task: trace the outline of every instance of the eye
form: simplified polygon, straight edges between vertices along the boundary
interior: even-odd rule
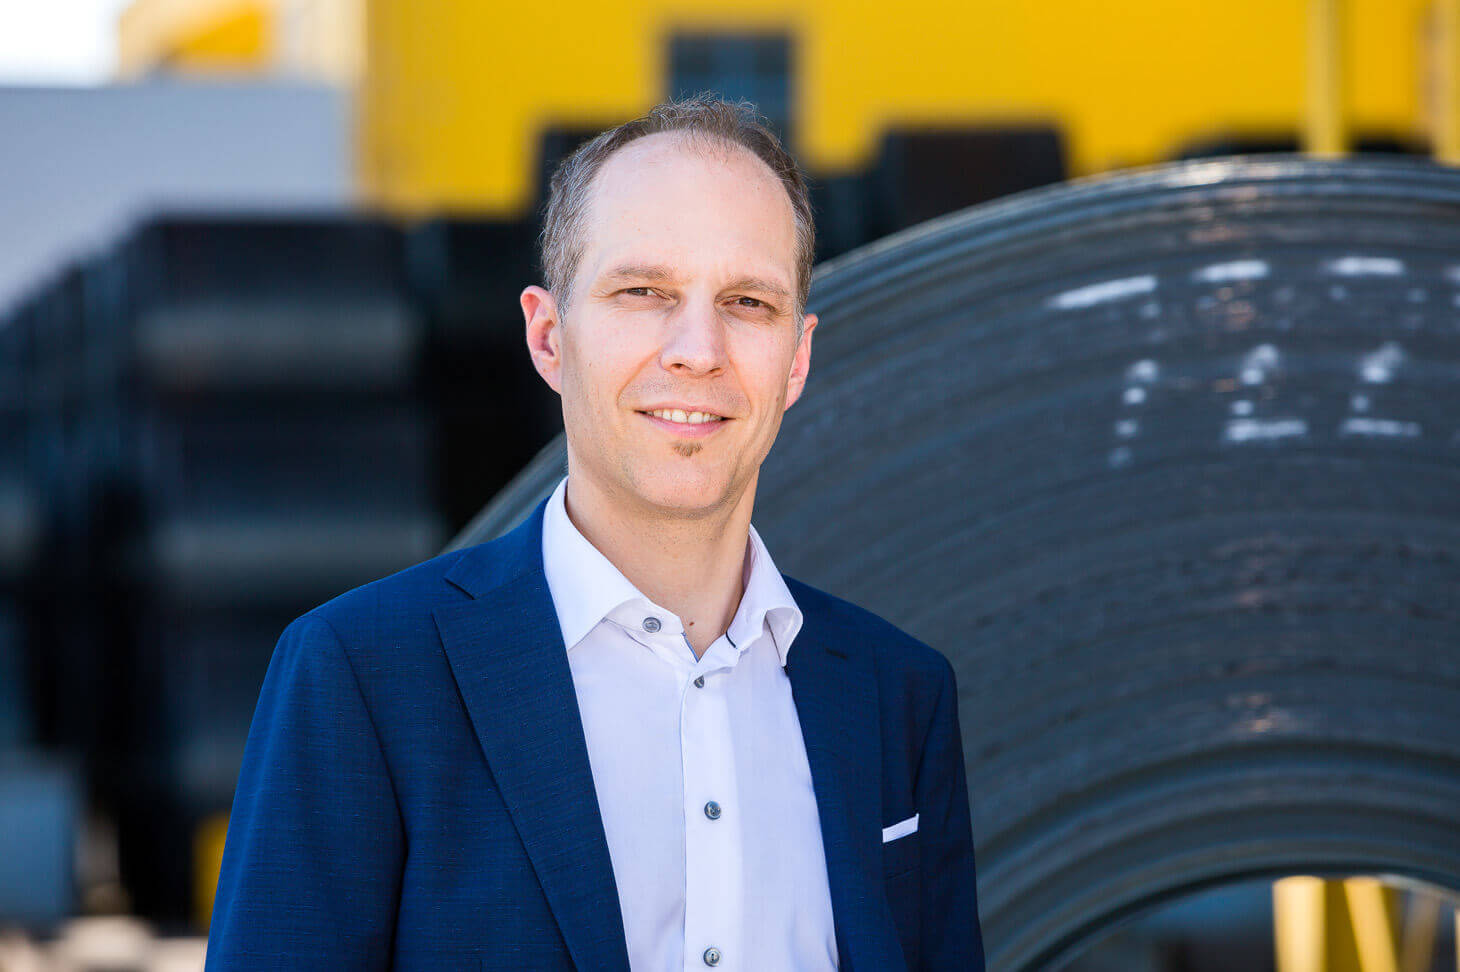
[[[652,289],[644,286],[625,288],[624,293],[631,296],[640,297],[652,296]]]
[[[736,303],[740,306],[755,309],[766,307],[767,305],[759,299],[747,296],[742,296],[736,299]]]

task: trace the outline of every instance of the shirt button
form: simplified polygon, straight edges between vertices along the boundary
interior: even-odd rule
[[[642,621],[642,626],[648,633],[657,633],[661,628],[661,623],[659,619],[654,617],[647,617]]]
[[[717,966],[721,959],[721,953],[716,947],[710,947],[705,950],[703,954],[703,961],[708,966]]]
[[[711,820],[717,820],[721,816],[722,810],[720,805],[713,800],[706,803],[704,807],[704,812],[707,818]]]
[[[695,678],[693,684],[698,688],[703,688],[705,683],[703,675],[702,675]]]

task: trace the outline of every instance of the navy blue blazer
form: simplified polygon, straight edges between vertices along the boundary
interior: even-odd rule
[[[568,662],[541,561],[542,504],[524,524],[495,541],[445,554],[342,595],[290,623],[273,654],[249,735],[231,816],[207,952],[207,969],[332,969],[629,970],[620,907]],[[952,668],[942,656],[869,612],[787,578],[805,619],[787,661],[817,798],[841,969],[862,972],[983,969],[969,812]],[[917,813],[917,833],[883,845],[882,829]]]

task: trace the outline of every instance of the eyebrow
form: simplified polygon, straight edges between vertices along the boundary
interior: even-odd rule
[[[730,283],[725,289],[734,290],[751,290],[771,295],[783,300],[789,300],[790,294],[786,288],[774,282],[753,276],[738,278]]]
[[[675,273],[668,267],[657,265],[623,264],[608,271],[602,276],[607,280],[617,281],[648,280],[658,282],[666,282],[675,280]],[[760,277],[752,276],[743,276],[733,280],[723,289],[730,290],[750,290],[767,294],[782,300],[789,300],[791,295],[784,286]]]
[[[604,274],[605,278],[611,280],[651,280],[661,282],[672,280],[674,276],[673,272],[664,266],[626,264],[613,268]]]

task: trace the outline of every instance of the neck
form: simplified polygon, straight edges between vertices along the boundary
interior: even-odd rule
[[[587,476],[573,475],[570,468],[565,499],[568,516],[576,528],[642,593],[680,618],[697,659],[728,629],[743,596],[750,520],[755,488],[753,480],[739,500],[722,510],[697,511],[692,517],[624,502],[604,492]]]

